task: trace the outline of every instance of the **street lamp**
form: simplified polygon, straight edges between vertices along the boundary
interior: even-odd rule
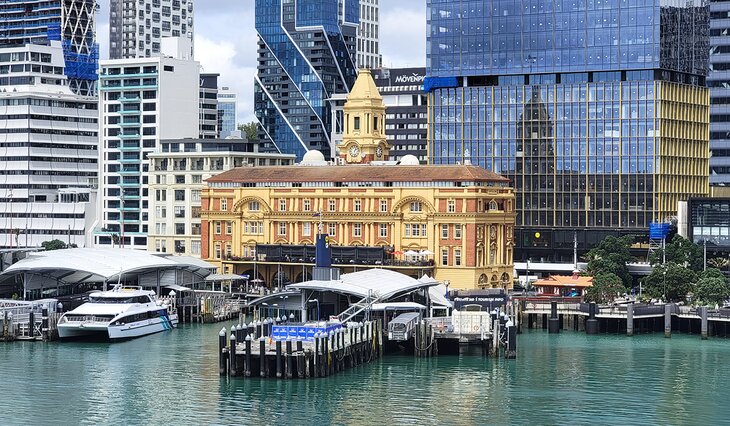
[[[664,299],[664,303],[667,303],[667,299],[666,284],[666,269],[664,269],[663,274],[663,281],[664,293],[663,297]]]

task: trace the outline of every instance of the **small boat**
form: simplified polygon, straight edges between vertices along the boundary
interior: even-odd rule
[[[144,290],[140,287],[134,287],[117,285],[110,291],[96,292],[89,294],[89,301],[61,316],[57,325],[58,334],[60,339],[91,338],[107,340],[116,340],[134,338],[172,329],[177,326],[178,322],[177,314],[157,301],[154,291]]]

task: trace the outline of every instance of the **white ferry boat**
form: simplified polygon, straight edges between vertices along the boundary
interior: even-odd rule
[[[172,329],[177,326],[178,322],[177,314],[168,310],[167,306],[162,306],[157,302],[154,291],[144,290],[140,287],[130,287],[116,286],[113,290],[109,291],[91,293],[88,301],[75,309],[64,314],[59,320],[57,327],[60,339],[83,338],[96,338],[113,340],[133,338]]]

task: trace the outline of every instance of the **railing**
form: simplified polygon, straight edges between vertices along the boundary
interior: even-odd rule
[[[375,303],[380,300],[380,296],[377,292],[362,299],[358,302],[352,305],[347,309],[338,315],[338,320],[342,323],[346,323],[357,315],[361,313],[367,309]]]

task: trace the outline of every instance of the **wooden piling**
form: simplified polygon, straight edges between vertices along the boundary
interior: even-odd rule
[[[276,341],[276,377],[281,379],[282,375],[282,342],[280,341]]]
[[[634,321],[633,317],[634,311],[634,305],[632,304],[628,304],[627,307],[626,328],[627,326],[627,336],[633,336],[634,334]]]
[[[229,375],[234,377],[239,373],[237,369],[236,345],[236,340],[235,329],[230,335],[229,359]]]
[[[227,375],[227,369],[226,348],[226,336],[227,332],[224,327],[219,333],[219,375],[223,376]]]
[[[289,379],[293,378],[293,367],[292,362],[293,364],[292,349],[292,341],[287,339],[286,344],[285,367],[286,378]]]
[[[245,357],[244,359],[245,363],[244,368],[246,377],[251,377],[252,363],[251,365],[252,359],[252,337],[250,334],[245,337]]]
[[[260,373],[260,377],[264,378],[268,376],[267,371],[268,369],[266,363],[266,345],[265,338],[262,336],[259,340],[259,344],[260,352],[259,350]]]

